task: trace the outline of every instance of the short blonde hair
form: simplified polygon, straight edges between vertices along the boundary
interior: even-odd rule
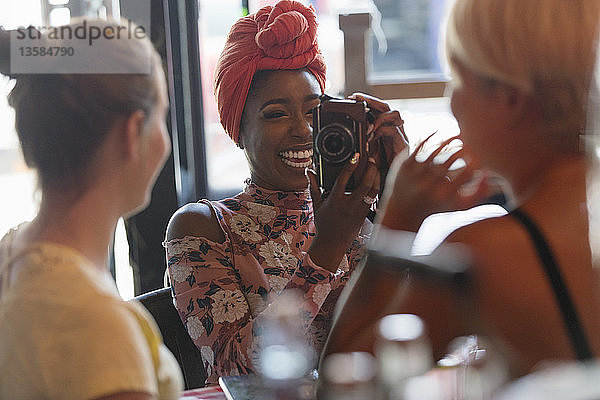
[[[449,16],[446,39],[446,54],[451,66],[455,59],[478,75],[515,87],[537,98],[546,121],[550,123],[561,123],[560,131],[571,130],[576,124],[578,130],[584,126],[587,97],[595,61],[597,30],[600,14],[600,0],[456,0]]]

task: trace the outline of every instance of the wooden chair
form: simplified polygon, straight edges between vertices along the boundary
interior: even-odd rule
[[[185,389],[193,389],[205,386],[206,373],[199,349],[194,344],[181,320],[175,307],[174,306],[170,287],[166,287],[136,296],[134,299],[140,302],[153,316],[161,332],[165,344],[173,354],[177,360],[181,368],[185,383]]]

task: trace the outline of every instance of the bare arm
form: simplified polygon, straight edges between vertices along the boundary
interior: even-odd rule
[[[441,358],[447,350],[448,344],[453,338],[469,333],[464,327],[460,310],[463,306],[460,296],[457,297],[452,288],[430,283],[416,278],[403,271],[367,264],[353,277],[340,298],[336,315],[322,357],[338,352],[361,351],[375,352],[376,326],[379,319],[386,315],[394,313],[409,313],[418,315],[424,320],[433,349],[435,359]]]
[[[376,193],[379,187],[379,178],[377,169],[373,161],[369,161],[366,172],[357,188],[350,194],[346,194],[344,189],[350,177],[358,165],[355,159],[346,164],[337,179],[329,196],[323,198],[317,181],[316,172],[308,171],[309,186],[313,203],[316,234],[308,250],[311,260],[316,264],[332,272],[336,271],[340,262],[350,247],[351,243],[357,236],[365,220],[371,206],[362,200],[365,195]]]
[[[262,267],[252,255],[232,252],[236,242],[235,233],[227,240],[213,214],[206,208],[198,210],[195,204],[178,211],[169,225],[166,245],[169,274],[180,316],[195,344],[201,351],[210,382],[216,382],[216,377],[237,372],[243,374],[255,371],[252,364],[255,338],[260,332],[254,332],[254,324],[263,313],[262,308],[268,304],[268,296],[273,287],[266,274],[256,274],[252,286],[242,286],[240,272],[246,276],[254,270]],[[320,267],[303,258],[298,269],[285,284],[285,288],[301,289],[304,294],[303,321],[307,328],[316,316],[327,296],[314,296],[315,291],[333,287],[333,279],[339,277],[328,274]],[[226,214],[225,223],[231,222]]]
[[[389,105],[380,99],[364,93],[355,93],[349,98],[360,101],[365,101],[370,109],[376,116],[374,123],[370,125],[368,134],[371,148],[368,153],[359,155],[368,160],[366,170],[360,183],[351,194],[345,193],[346,184],[358,165],[349,161],[338,177],[332,190],[327,198],[323,198],[320,192],[315,173],[309,170],[308,176],[315,217],[315,222],[317,233],[308,252],[311,258],[316,264],[334,272],[343,256],[358,233],[364,222],[371,205],[365,202],[365,197],[374,198],[380,191],[391,162],[399,154],[406,151],[408,147],[408,143],[403,127],[403,122],[398,111],[390,109]]]
[[[375,269],[363,264],[360,268],[356,270],[344,290],[337,305],[336,313],[330,333],[322,355],[323,358],[332,353],[354,351],[366,351],[373,352],[373,346],[375,337],[374,328],[377,320],[388,313],[388,305],[394,302],[396,294],[402,283],[395,274],[378,273]]]

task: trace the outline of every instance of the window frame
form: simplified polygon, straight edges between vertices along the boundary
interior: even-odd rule
[[[384,100],[444,97],[447,80],[441,73],[436,79],[432,77],[420,79],[400,80],[393,82],[387,82],[369,78],[369,66],[370,42],[369,33],[371,28],[372,16],[369,12],[357,12],[355,13],[339,14],[339,27],[344,36],[344,54],[345,76],[344,94],[349,95],[353,92],[360,91],[371,94]]]

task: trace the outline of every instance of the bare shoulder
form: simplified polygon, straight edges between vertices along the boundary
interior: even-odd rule
[[[505,215],[505,216],[492,217],[478,221],[460,228],[450,234],[447,239],[448,242],[456,242],[474,245],[485,245],[490,244],[495,245],[500,244],[494,240],[489,240],[493,237],[496,238],[511,239],[505,234],[515,230],[515,225],[511,218]]]
[[[523,229],[509,216],[504,216],[494,217],[476,222],[458,229],[448,236],[447,242],[461,243],[468,246],[477,260],[481,268],[487,266],[493,268],[502,260],[506,261],[514,255],[517,254],[529,253],[530,247],[530,243]]]
[[[171,218],[168,224],[166,234],[166,240],[178,239],[187,236],[202,237],[215,242],[221,243],[225,241],[225,236],[213,209],[208,205],[204,203],[188,203],[176,211]]]

